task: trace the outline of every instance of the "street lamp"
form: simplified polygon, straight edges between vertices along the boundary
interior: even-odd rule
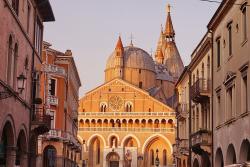
[[[155,163],[156,167],[159,167],[160,163],[160,161],[158,155],[159,151],[160,150],[156,149],[156,156]]]
[[[17,77],[17,86],[19,93],[23,93],[21,92],[25,89],[26,83],[27,78],[25,77],[23,73],[21,74]]]
[[[17,92],[13,91],[15,90],[10,89],[8,85],[2,81],[0,79],[0,100],[10,98],[8,97],[16,96]],[[22,93],[22,92],[25,88],[27,78],[25,77],[23,73],[21,74],[17,77],[17,85],[18,93]]]

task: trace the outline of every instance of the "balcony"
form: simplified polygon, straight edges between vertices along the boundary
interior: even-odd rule
[[[175,129],[173,128],[149,128],[133,127],[79,127],[79,131],[86,132],[128,132],[145,133],[174,133],[175,131]]]
[[[177,107],[176,119],[177,118],[179,120],[183,120],[187,118],[189,110],[188,108],[188,104],[179,103]]]
[[[190,96],[193,101],[199,103],[200,103],[208,99],[211,91],[211,81],[206,79],[198,79],[191,87],[191,92]]]
[[[59,105],[58,104],[58,98],[54,96],[50,96],[46,99],[48,100],[48,104],[55,106]]]
[[[211,131],[205,130],[200,130],[196,132],[191,135],[191,140],[192,150],[197,154],[201,155],[202,153],[202,152],[206,151],[207,152],[211,152],[211,148],[210,148],[212,144],[212,135]]]
[[[58,75],[62,76],[66,76],[66,73],[64,68],[56,65],[50,64],[43,64],[42,69],[42,71],[49,73]]]
[[[44,109],[36,108],[35,112],[33,116],[33,118],[31,122],[32,126],[32,130],[38,135],[40,135],[44,133],[48,132],[51,126],[51,119],[52,119],[50,115],[46,115],[44,111]]]
[[[189,140],[187,139],[180,139],[179,141],[179,145],[180,153],[183,155],[189,155]]]
[[[146,117],[175,117],[176,113],[174,112],[80,112],[78,113],[81,118],[81,116],[86,117],[95,117],[93,118],[100,117],[123,117],[121,118],[128,117],[135,117],[133,116]]]
[[[42,136],[48,140],[55,141],[60,141],[66,143],[74,149],[80,149],[81,147],[81,145],[75,136],[74,136],[69,132],[67,132],[60,130],[53,129],[51,130],[47,133]]]

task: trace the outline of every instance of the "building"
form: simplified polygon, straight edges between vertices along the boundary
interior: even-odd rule
[[[157,165],[164,166],[169,166],[173,165],[173,160],[172,156],[173,150],[172,145],[175,141],[175,111],[169,106],[173,104],[174,84],[181,73],[184,67],[175,43],[175,35],[170,14],[170,7],[168,7],[166,26],[165,30],[161,32],[154,61],[152,57],[144,50],[133,45],[132,40],[129,46],[124,47],[120,36],[113,52],[108,58],[105,71],[105,83],[86,93],[84,97],[80,99],[78,114],[79,128],[78,136],[83,142],[83,162],[90,167],[119,167],[124,166],[129,167],[135,167],[139,166],[150,167]]]
[[[212,102],[211,89],[212,85],[211,80],[211,67],[212,45],[212,37],[211,33],[207,33],[198,45],[194,51],[191,57],[191,63],[189,64],[190,80],[190,100],[189,105],[190,111],[189,109],[190,123],[189,121],[190,129],[190,137],[189,135],[191,151],[192,151],[190,158],[193,167],[200,167],[198,166],[206,167],[210,167],[212,164],[212,112],[211,110],[212,106],[211,100]]]
[[[176,134],[176,142],[174,145],[174,152],[173,156],[174,156],[177,167],[185,167],[189,166],[189,153],[190,155],[189,148],[189,105],[190,101],[189,92],[190,88],[189,81],[190,74],[189,76],[188,66],[187,68],[186,66],[182,74],[179,78],[179,79],[176,83],[176,92],[178,95],[178,102],[176,108],[177,129]]]
[[[52,117],[50,130],[49,132],[39,136],[36,163],[41,164],[45,167],[77,166],[77,161],[79,161],[80,154],[81,150],[81,145],[77,138],[78,123],[77,118],[78,101],[79,97],[78,95],[81,84],[77,69],[75,65],[74,59],[70,50],[68,50],[64,53],[58,51],[51,48],[51,44],[44,42],[43,52],[42,57],[42,70],[40,82],[41,86],[40,93],[40,97],[42,97],[45,108],[46,113]]]
[[[211,112],[212,105],[211,101],[212,101],[211,91],[212,85],[211,81],[212,73],[211,67],[212,47],[212,33],[206,33],[206,34],[193,52],[191,56],[191,60],[190,64],[186,68],[176,84],[176,88],[178,95],[178,104],[176,108],[177,126],[176,154],[178,167],[182,167],[191,166],[195,167],[199,166],[206,167],[210,167],[212,164],[212,110]],[[186,159],[188,155],[189,159]]]
[[[223,1],[208,25],[209,30],[213,33],[213,82],[213,144],[214,166],[217,167],[225,166],[235,164],[240,164],[250,160],[250,104],[250,90],[249,92],[250,85],[249,72],[250,74],[249,63],[250,57],[249,55],[250,47],[248,39],[250,34],[249,18],[250,14],[249,5],[249,0],[223,0]]]
[[[28,153],[32,150],[31,141],[31,136],[36,136],[47,131],[49,127],[48,120],[51,118],[42,113],[35,110],[35,100],[36,91],[32,91],[36,88],[35,76],[36,72],[40,70],[41,60],[41,54],[43,35],[43,22],[54,21],[55,19],[50,4],[48,0],[28,0],[24,1],[14,0],[0,0],[0,55],[1,59],[0,64],[0,142],[0,166],[5,166],[9,167],[18,166],[27,166],[31,158]]]

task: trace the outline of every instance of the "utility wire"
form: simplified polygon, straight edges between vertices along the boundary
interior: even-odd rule
[[[222,2],[223,1],[210,0],[199,0],[203,2],[214,3],[221,4]],[[241,6],[244,4],[234,3],[232,4],[235,5]],[[246,6],[250,6],[250,5],[246,4],[244,5]]]

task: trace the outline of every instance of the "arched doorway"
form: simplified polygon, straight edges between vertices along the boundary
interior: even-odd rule
[[[171,154],[171,147],[168,143],[163,137],[157,135],[151,137],[147,140],[146,141],[143,146],[144,157],[143,161],[144,165],[144,167],[150,167],[154,166],[156,161],[156,157],[160,158],[159,159],[159,165],[164,167],[165,166],[171,165],[171,164],[173,161]]]
[[[211,167],[210,159],[208,153],[207,152],[203,152],[202,156],[201,165],[203,167]]]
[[[16,159],[15,164],[18,166],[22,167],[27,166],[27,145],[26,136],[23,130],[19,132],[16,148]]]
[[[100,137],[96,136],[93,138],[92,138],[89,144],[89,161],[88,159],[89,166],[93,167],[102,166],[103,162],[103,154],[104,146],[104,142]]]
[[[56,163],[57,153],[56,148],[53,146],[50,145],[46,147],[43,152],[43,167],[56,167]]]
[[[243,141],[240,148],[240,162],[243,162],[250,161],[250,142],[246,139],[244,140]]]
[[[199,167],[199,163],[197,159],[195,159],[193,163],[193,167]]]
[[[236,162],[236,156],[234,147],[231,143],[228,147],[227,152],[226,161],[226,165],[235,164]]]
[[[116,152],[112,152],[108,154],[106,159],[108,164],[108,167],[119,167],[119,162],[120,158],[118,154]]]
[[[222,148],[218,148],[216,152],[215,159],[215,167],[224,167],[224,163],[223,156],[221,149]]]
[[[11,157],[12,153],[13,155],[12,150],[8,149],[9,148],[14,147],[14,132],[12,126],[10,122],[7,122],[4,127],[2,133],[1,139],[0,142],[0,166],[14,166],[14,160],[12,156]]]

